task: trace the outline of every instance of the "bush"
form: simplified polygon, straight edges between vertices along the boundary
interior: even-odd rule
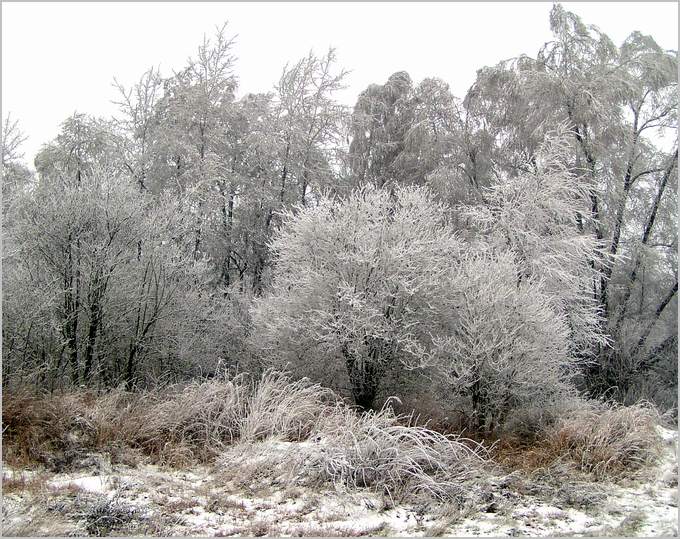
[[[555,310],[551,299],[529,278],[517,279],[521,272],[512,253],[479,252],[466,253],[452,264],[448,299],[451,315],[441,336],[433,339],[432,363],[440,376],[435,379],[454,396],[468,398],[469,423],[473,431],[487,435],[498,431],[514,411],[524,408],[550,408],[576,393],[570,378],[577,363],[570,353],[568,320]]]
[[[317,204],[284,213],[282,224],[272,241],[271,253],[276,269],[270,293],[254,302],[252,311],[253,329],[251,343],[254,351],[273,367],[288,363],[297,375],[313,376],[322,381],[330,372],[335,376],[329,382],[335,390],[345,383],[357,404],[365,409],[372,408],[386,372],[395,367],[422,367],[426,361],[432,333],[443,315],[439,299],[444,296],[448,284],[443,277],[463,245],[447,221],[447,209],[435,201],[427,188],[399,187],[393,193],[365,185],[341,201],[323,196]]]

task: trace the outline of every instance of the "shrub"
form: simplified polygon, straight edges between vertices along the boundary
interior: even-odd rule
[[[581,402],[579,406],[574,405],[556,415],[531,438],[519,436],[514,432],[504,436],[495,445],[493,451],[495,459],[506,467],[537,471],[550,469],[554,473],[568,473],[574,470],[592,475],[597,479],[617,478],[638,470],[652,463],[659,457],[661,448],[660,438],[656,429],[660,416],[653,406],[644,402],[629,406],[593,401]]]
[[[315,206],[302,207],[284,214],[282,225],[272,241],[272,255],[276,269],[270,293],[254,302],[252,314],[254,328],[252,340],[253,349],[273,366],[288,363],[294,372],[323,379],[330,372],[337,376],[331,382],[334,388],[346,383],[357,405],[367,409],[372,407],[387,371],[396,366],[422,366],[440,311],[437,300],[445,293],[447,284],[443,278],[462,245],[447,222],[445,207],[435,201],[427,188],[399,187],[393,193],[365,185],[341,201],[323,196]]]
[[[111,536],[113,531],[120,529],[131,523],[140,516],[138,510],[134,507],[123,503],[115,498],[111,499],[104,497],[100,497],[93,503],[89,504],[85,504],[84,510],[78,514],[85,520],[87,533],[91,536]]]
[[[456,397],[467,397],[471,429],[487,434],[499,429],[513,411],[522,408],[550,408],[576,392],[570,380],[576,363],[569,349],[569,327],[565,318],[554,309],[551,299],[529,278],[517,279],[521,272],[512,253],[479,252],[466,253],[452,264],[447,306],[451,315],[439,337],[434,337],[430,361],[440,375],[436,379]]]

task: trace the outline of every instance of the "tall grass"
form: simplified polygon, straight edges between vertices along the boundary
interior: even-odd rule
[[[181,388],[175,387],[168,388],[161,394],[155,394],[143,396],[149,403],[143,407],[137,432],[132,437],[131,444],[140,446],[145,453],[156,457],[155,460],[171,464],[181,465],[183,460],[189,461],[210,459],[223,450],[225,444],[232,444],[239,436],[240,422],[244,413],[248,391],[247,385],[241,376],[233,380],[223,379],[193,382]]]
[[[660,438],[656,429],[660,418],[658,411],[651,403],[643,402],[628,406],[593,402],[559,419],[546,435],[546,448],[567,458],[577,465],[580,470],[600,478],[615,476],[637,470],[656,461],[661,453]]]
[[[656,428],[660,419],[659,413],[654,406],[644,401],[630,406],[598,401],[582,401],[577,405],[568,406],[549,423],[544,425],[529,438],[513,435],[500,439],[493,448],[493,457],[507,468],[531,471],[543,470],[557,466],[589,475],[596,479],[614,479],[631,474],[656,462],[662,452],[661,440]]]
[[[253,453],[258,442],[269,441],[274,463],[278,458],[290,459],[283,463],[298,478],[354,488],[373,488],[396,498],[408,491],[443,499],[461,494],[461,485],[481,470],[488,456],[484,446],[452,434],[445,435],[415,421],[412,416],[397,415],[389,408],[362,414],[338,399],[331,391],[305,379],[292,381],[285,373],[269,371],[257,380],[244,375],[214,379],[137,394],[116,390],[99,395],[91,391],[57,395],[35,395],[27,391],[7,392],[3,395],[3,459],[10,465],[42,464],[55,471],[75,467],[89,452],[111,452],[113,462],[125,462],[126,455],[147,459],[151,462],[179,467],[199,462],[213,462],[218,455],[228,452],[224,465],[239,466],[236,453]],[[508,466],[518,468],[543,467],[560,460],[599,478],[621,475],[654,462],[661,450],[656,428],[659,417],[653,406],[644,403],[628,407],[591,402],[569,407],[533,435],[528,443],[526,435],[511,443],[502,440],[493,447],[493,457]],[[295,446],[295,454],[278,453],[282,441],[306,442]]]
[[[354,487],[374,487],[392,497],[402,497],[407,492],[414,494],[422,493],[440,499],[445,499],[457,494],[461,484],[479,469],[486,456],[482,446],[471,441],[454,436],[447,436],[422,426],[413,425],[413,417],[396,415],[388,408],[359,415],[346,407],[339,407],[321,419],[316,436],[322,448],[319,452],[318,462],[323,474],[334,483],[339,483]]]
[[[242,375],[232,379],[223,378],[201,381],[144,393],[130,393],[117,389],[98,395],[92,391],[50,395],[38,395],[28,391],[6,392],[3,396],[3,458],[14,464],[42,463],[54,468],[67,467],[80,456],[90,451],[108,450],[113,446],[139,450],[154,462],[179,466],[211,460],[228,446],[239,440],[251,442],[273,436],[294,440],[304,439],[314,427],[325,406],[337,401],[332,392],[306,380],[291,381],[285,373],[267,371],[259,381]]]
[[[286,374],[274,371],[267,371],[255,384],[245,404],[245,410],[240,422],[240,436],[242,440],[250,442],[276,436],[289,440],[296,441],[307,438],[326,408],[338,399],[331,390],[324,388],[317,384],[310,383],[308,379],[292,381]]]

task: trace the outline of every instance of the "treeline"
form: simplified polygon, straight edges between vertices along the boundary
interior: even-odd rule
[[[666,408],[677,407],[677,58],[646,36],[634,31],[619,48],[598,30],[556,4],[549,17],[554,39],[537,52],[481,69],[464,99],[455,98],[444,81],[430,77],[416,85],[404,71],[363,91],[350,111],[334,98],[347,79],[332,50],[320,58],[312,53],[285,69],[273,92],[237,97],[234,49],[224,27],[203,43],[185,68],[168,79],[151,69],[130,89],[118,85],[120,113],[111,121],[77,114],[63,123],[60,135],[37,154],[34,175],[21,163],[19,127],[7,119],[3,135],[3,386],[33,385],[52,390],[67,386],[140,388],[229,370],[254,372],[274,366],[321,381],[369,408],[388,395],[430,395],[437,405],[461,403],[479,425],[498,426],[519,406],[548,406],[579,389],[625,401],[649,398]]]

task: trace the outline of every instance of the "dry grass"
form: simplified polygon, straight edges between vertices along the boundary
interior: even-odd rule
[[[56,533],[52,530],[60,530],[64,526],[63,517],[41,508],[42,509],[35,509],[29,514],[22,515],[22,518],[9,522],[4,521],[2,527],[2,537],[27,537],[50,536]]]
[[[565,464],[597,479],[616,478],[635,471],[655,462],[661,454],[661,443],[656,429],[659,419],[658,411],[651,405],[647,403],[626,406],[589,402],[557,419],[554,424],[546,428],[537,439],[530,443],[515,437],[504,438],[497,442],[493,452],[495,459],[508,468],[532,471],[554,467],[560,464]]]
[[[184,465],[190,462],[209,460],[223,448],[225,444],[232,443],[239,435],[239,421],[243,414],[246,389],[240,378],[233,380],[212,380],[201,382],[193,382],[181,389],[171,388],[165,391],[163,395],[154,395],[144,414],[144,422],[140,426],[137,436],[138,442],[147,454],[155,456],[155,460],[165,464]]]
[[[438,537],[445,536],[449,528],[455,524],[457,520],[453,518],[443,518],[428,527],[425,532],[425,537]]]
[[[134,415],[140,411],[133,405],[138,397],[120,390],[113,390],[101,396],[89,391],[69,394],[41,395],[25,390],[13,391],[4,391],[2,402],[3,440],[3,459],[9,464],[15,466],[25,466],[36,463],[45,465],[49,469],[60,471],[68,468],[89,452],[105,449],[113,449],[123,444],[130,443],[134,435],[133,429],[140,424],[140,420]]]
[[[247,509],[244,500],[222,495],[214,494],[207,500],[206,509],[212,512],[226,512],[247,513]]]
[[[334,526],[330,524],[322,525],[311,523],[306,523],[287,529],[285,534],[294,537],[355,537],[383,535],[386,530],[386,523],[380,523],[367,525],[362,528],[351,527],[344,525],[336,525]]]
[[[145,455],[158,464],[182,467],[199,462],[209,462],[226,447],[241,439],[252,441],[277,435],[294,441],[303,438],[313,429],[319,412],[328,400],[334,400],[333,393],[306,380],[291,381],[285,374],[269,371],[257,382],[242,376],[232,379],[215,379],[143,393],[135,394],[116,389],[100,395],[90,391],[64,394],[42,395],[26,390],[7,392],[3,395],[3,459],[12,466],[43,464],[56,472],[79,466],[77,461],[91,452],[108,452],[114,461],[136,465]]]
[[[660,455],[661,444],[656,428],[659,418],[658,412],[651,404],[641,403],[630,406],[593,406],[576,411],[570,415],[559,420],[553,429],[548,433],[547,444],[549,448],[567,457],[578,465],[579,469],[600,478],[637,470],[656,461]]]
[[[4,392],[2,402],[3,460],[11,465],[22,466],[35,462],[43,463],[46,454],[64,451],[69,444],[65,434],[73,428],[69,423],[69,413],[63,402],[57,399],[49,403],[44,399],[35,396],[25,389],[14,393]]]
[[[324,449],[318,453],[319,464],[324,475],[335,484],[344,484],[353,487],[371,487],[383,492],[391,498],[402,498],[406,494],[425,494],[440,499],[447,499],[457,494],[463,482],[477,472],[485,460],[482,446],[472,447],[470,441],[451,436],[446,436],[424,427],[412,425],[409,418],[395,415],[388,409],[359,415],[346,407],[338,406],[333,413],[321,419],[317,436]]]
[[[313,384],[307,379],[292,382],[287,375],[269,370],[255,385],[252,394],[246,404],[246,411],[240,425],[241,440],[250,442],[276,436],[285,440],[296,441],[306,438],[314,427],[320,414],[333,402],[337,399],[331,391],[317,384]]]
[[[477,474],[484,465],[486,456],[482,446],[471,446],[471,442],[451,436],[446,436],[423,427],[410,425],[408,418],[395,415],[389,410],[360,414],[355,410],[340,403],[322,408],[315,425],[304,444],[290,444],[273,437],[256,444],[244,441],[223,454],[218,464],[240,488],[260,488],[267,483],[276,484],[321,486],[330,484],[338,488],[369,488],[384,495],[391,500],[420,495],[449,500],[460,498],[464,482]]]
[[[243,529],[244,535],[254,537],[260,537],[268,535],[277,535],[274,533],[275,529],[272,529],[272,523],[262,520],[255,520],[250,523]]]
[[[288,529],[287,533],[294,537],[345,537],[349,536],[348,531],[343,529],[337,529],[330,526],[307,524]]]
[[[47,491],[46,475],[34,475],[28,476],[20,473],[19,475],[7,477],[3,477],[2,482],[2,490],[3,494],[16,493],[30,493],[35,494]]]
[[[84,504],[78,515],[85,520],[87,533],[92,536],[110,536],[112,531],[124,528],[133,523],[140,518],[137,510],[134,506],[126,504],[116,498],[110,499],[106,497],[100,497],[91,503]]]
[[[338,400],[332,392],[307,380],[291,381],[286,374],[270,371],[257,381],[243,376],[230,379],[214,379],[137,395],[118,390],[99,395],[91,391],[58,395],[36,395],[25,391],[5,392],[3,400],[3,459],[11,466],[25,466],[37,463],[57,472],[91,464],[90,452],[109,453],[116,462],[130,460],[133,464],[146,457],[155,463],[181,467],[212,461],[221,454],[221,466],[236,483],[246,486],[264,482],[325,483],[355,488],[368,487],[400,500],[407,492],[451,501],[464,495],[462,483],[479,474],[488,456],[483,448],[491,443],[484,439],[484,445],[453,435],[445,435],[414,421],[412,416],[397,416],[389,409],[362,414]],[[661,451],[657,433],[658,412],[650,405],[618,406],[592,402],[570,408],[533,436],[505,435],[493,443],[493,459],[507,467],[532,471],[563,462],[598,479],[634,471],[654,461]],[[531,421],[532,430],[544,420]],[[285,445],[284,441],[307,442]]]

